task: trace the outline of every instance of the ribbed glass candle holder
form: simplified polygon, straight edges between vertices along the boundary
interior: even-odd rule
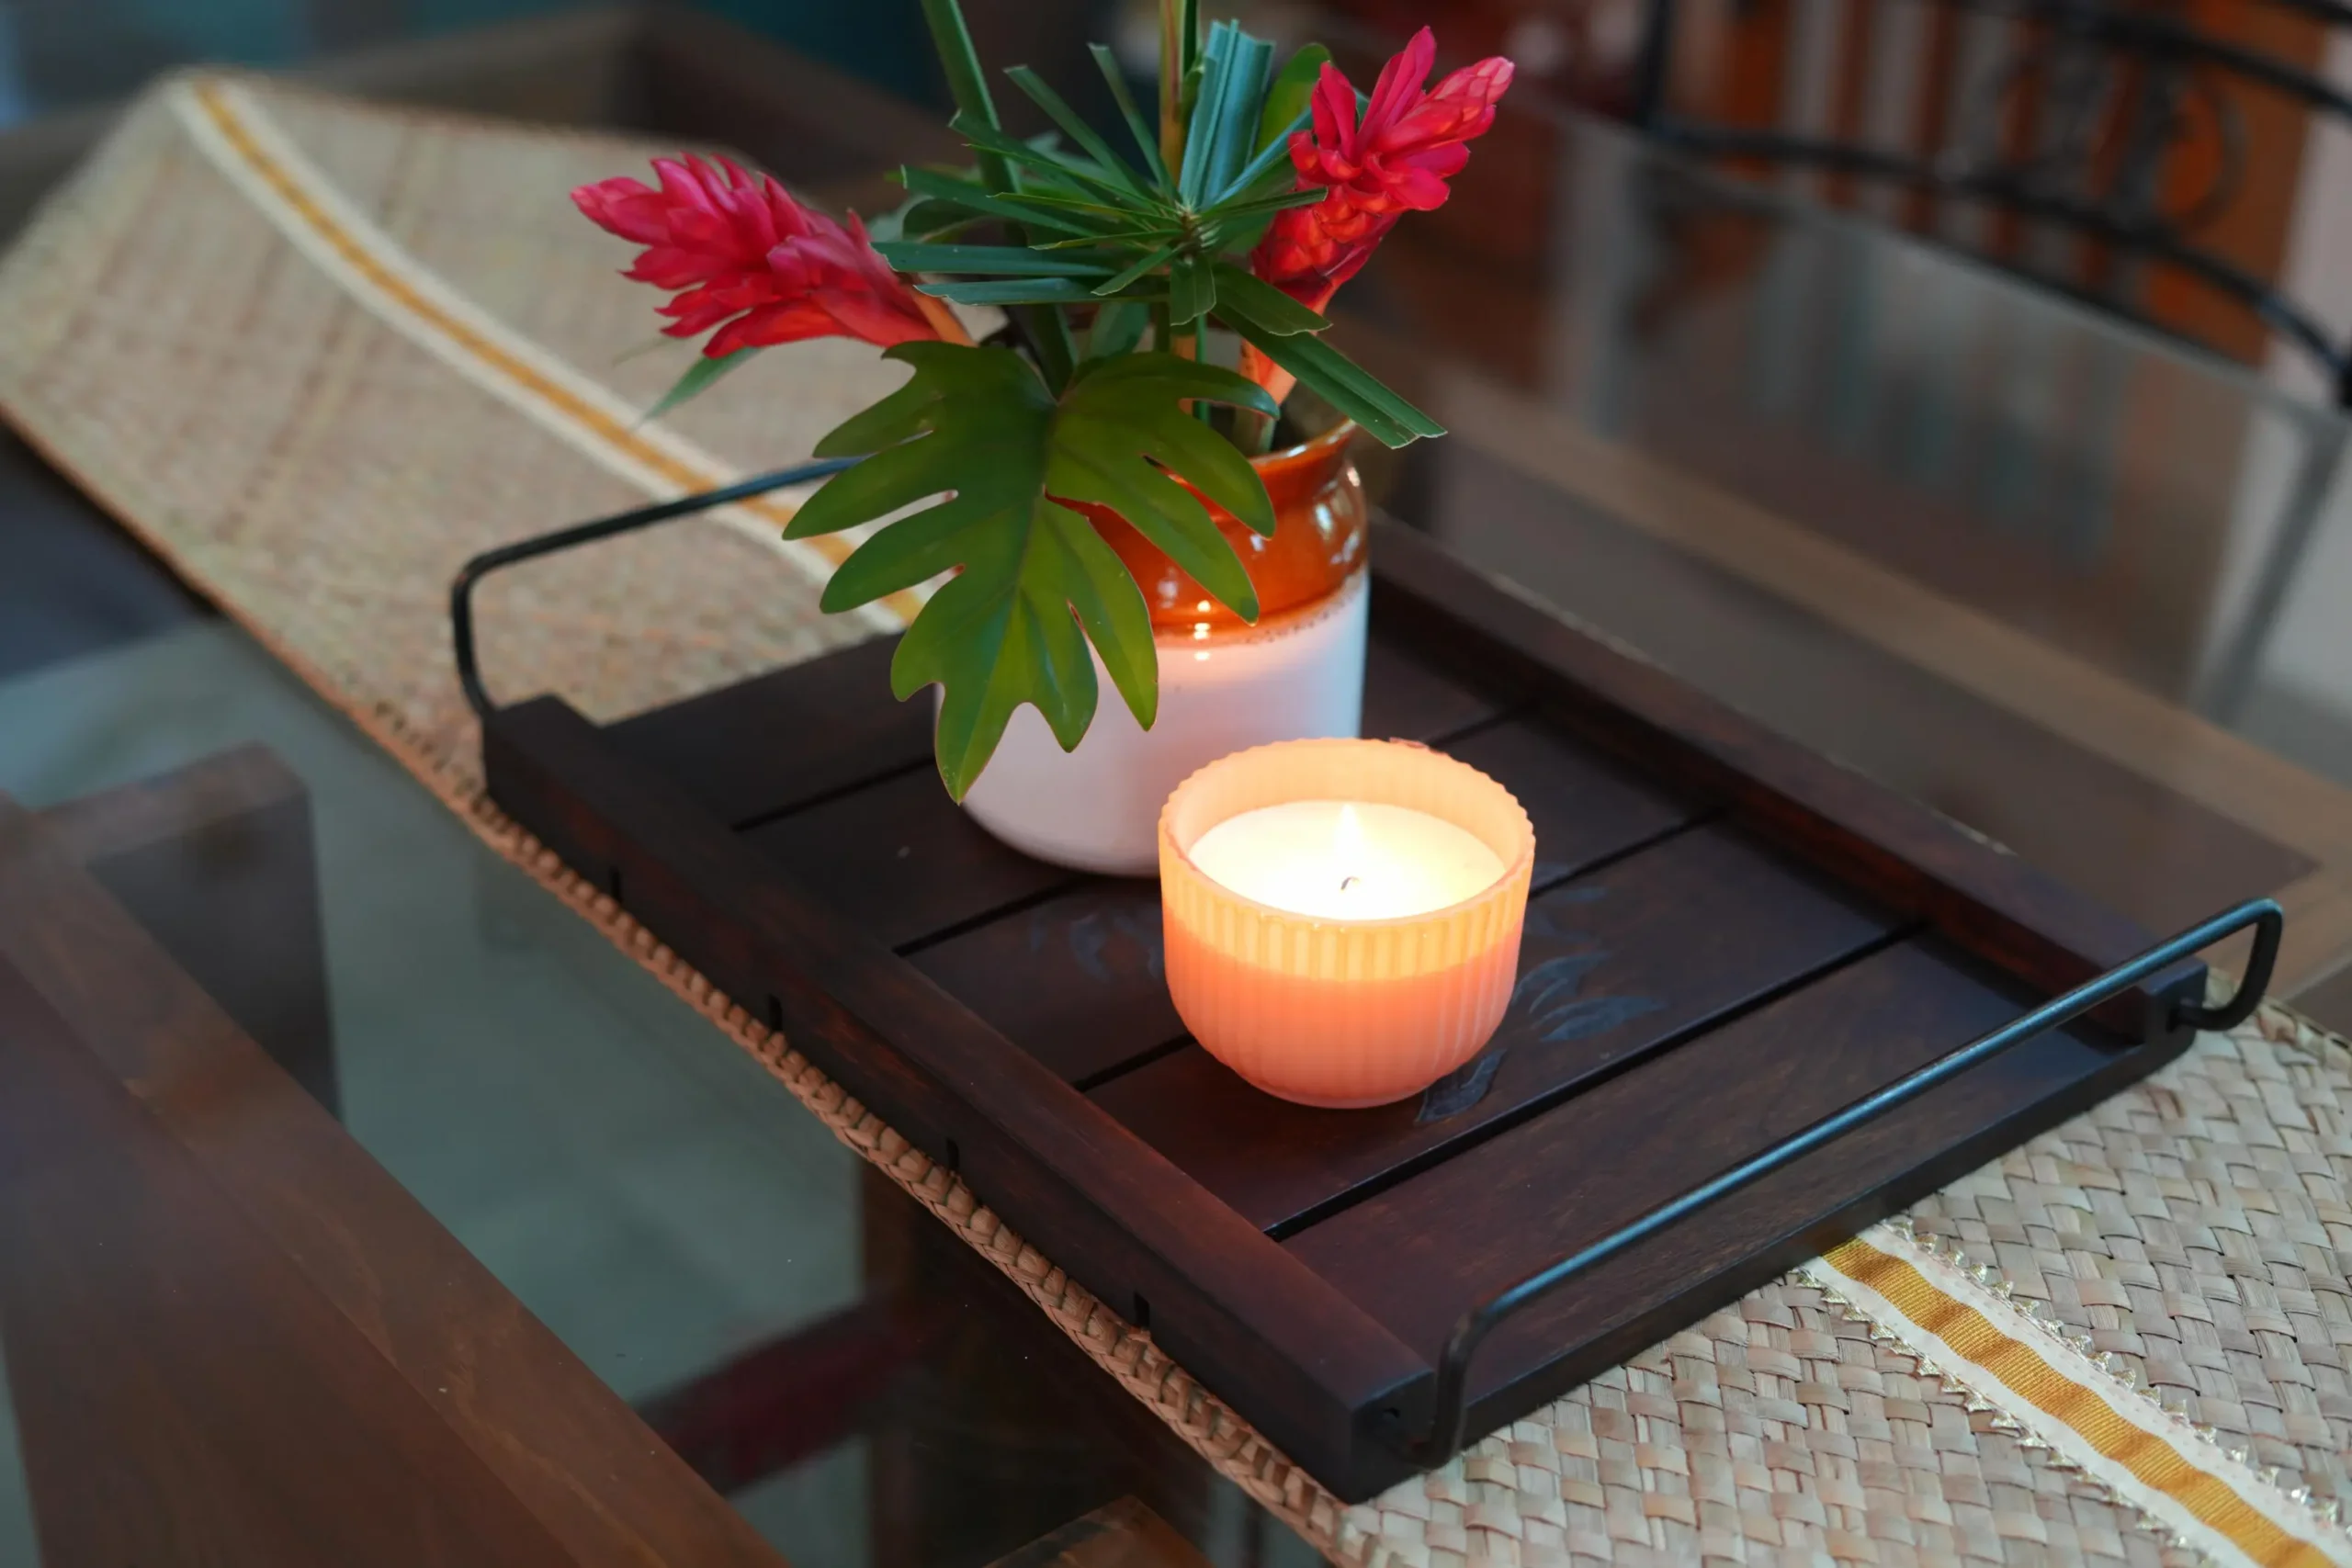
[[[1167,979],[1178,1012],[1201,1045],[1257,1088],[1288,1100],[1322,1107],[1359,1109],[1412,1096],[1476,1055],[1501,1023],[1513,988],[1534,855],[1534,831],[1522,807],[1502,785],[1453,758],[1405,741],[1300,740],[1240,751],[1201,769],[1172,793],[1160,817],[1159,849]],[[1191,847],[1217,824],[1261,807],[1309,800],[1390,804],[1451,822],[1487,844],[1504,868],[1494,884],[1439,910],[1383,919],[1346,920],[1295,914],[1242,896],[1210,877],[1190,859]]]

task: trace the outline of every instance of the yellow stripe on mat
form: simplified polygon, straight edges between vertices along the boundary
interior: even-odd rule
[[[199,149],[294,244],[371,312],[473,382],[604,467],[662,501],[731,482],[743,474],[706,449],[658,424],[640,423],[636,411],[544,348],[496,321],[418,261],[356,208],[288,140],[249,92],[231,80],[197,74],[178,81],[169,92],[174,109]],[[795,510],[780,494],[741,502],[715,515],[784,555],[819,582],[849,553],[853,544],[839,536],[785,542],[780,534]],[[920,596],[901,592],[858,613],[878,630],[899,630],[920,611]]]
[[[1894,1337],[1928,1365],[2016,1421],[2027,1435],[2139,1510],[2156,1527],[2217,1562],[2279,1568],[2323,1568],[2352,1560],[2352,1546],[2312,1512],[2148,1397],[2122,1383],[2009,1303],[1890,1226],[1882,1227],[1832,1249],[1803,1270],[1812,1281]]]

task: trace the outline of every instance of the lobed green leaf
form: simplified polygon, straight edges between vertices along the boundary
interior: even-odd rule
[[[847,609],[953,571],[915,618],[893,659],[893,688],[902,699],[933,683],[944,687],[935,739],[942,778],[959,799],[992,755],[1015,709],[1035,705],[1065,748],[1078,744],[1099,705],[1096,658],[1140,724],[1156,718],[1157,669],[1148,610],[1131,575],[1067,502],[1110,505],[1238,613],[1253,619],[1259,607],[1245,570],[1189,484],[1261,529],[1272,531],[1272,505],[1248,460],[1184,412],[1187,400],[1222,400],[1272,412],[1272,399],[1237,372],[1159,353],[1125,353],[1084,364],[1057,399],[1029,363],[1008,349],[919,342],[887,351],[913,371],[907,385],[827,435],[820,452],[871,455],[830,480],[796,515],[786,534],[798,538],[890,518],[834,574],[822,601],[828,610]]]

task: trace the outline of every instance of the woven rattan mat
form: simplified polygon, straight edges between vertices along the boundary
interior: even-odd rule
[[[445,591],[458,562],[494,542],[789,461],[893,377],[862,344],[816,344],[768,354],[676,419],[640,428],[631,419],[678,370],[676,351],[621,358],[648,337],[649,302],[568,208],[570,186],[639,164],[648,150],[617,141],[404,114],[241,79],[197,75],[151,91],[0,267],[0,407],[29,440],[398,756],[468,821],[770,1066],[824,1120],[1007,1272],[1074,1340],[1217,1466],[1335,1559],[1351,1562],[1793,1561],[1987,1562],[2330,1562],[2352,1555],[2333,1518],[2352,1448],[2352,1055],[2278,1009],[1919,1206],[1912,1224],[1880,1228],[1488,1439],[1442,1471],[1345,1509],[930,1163],[479,798],[475,733],[448,660]],[[811,560],[777,545],[775,507],[583,550],[497,578],[483,592],[484,664],[495,692],[560,690],[593,715],[617,716],[869,634],[875,625],[820,616]]]

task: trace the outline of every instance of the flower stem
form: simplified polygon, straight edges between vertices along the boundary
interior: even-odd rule
[[[1232,444],[1246,456],[1262,455],[1272,450],[1276,419],[1258,410],[1236,407],[1230,410],[1234,423],[1231,436]]]
[[[1186,16],[1193,8],[1185,0],[1159,0],[1159,150],[1163,163],[1171,173],[1182,166],[1184,135],[1181,108],[1182,84],[1191,48],[1184,30]]]
[[[917,292],[916,303],[925,318],[939,333],[942,341],[969,346],[973,340],[949,305],[942,299]]]

